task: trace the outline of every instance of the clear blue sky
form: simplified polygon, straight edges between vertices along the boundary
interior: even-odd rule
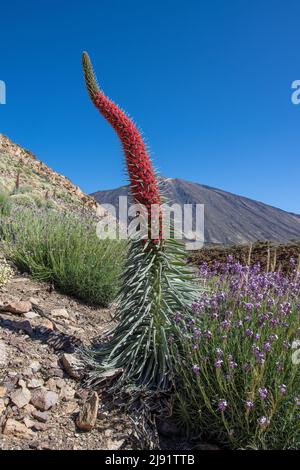
[[[17,1],[1,1],[0,47],[1,51],[0,78],[7,84],[7,105],[0,105],[0,131],[35,153],[37,157],[57,171],[69,177],[86,192],[115,187],[125,182],[123,159],[118,141],[113,131],[93,107],[84,88],[81,70],[81,52],[86,49],[92,58],[99,81],[104,91],[132,116],[144,132],[157,168],[166,176],[183,178],[254,198],[284,209],[300,213],[299,181],[300,169],[300,107],[291,103],[291,82],[300,78],[300,1],[276,0],[152,0],[147,2],[139,0]]]

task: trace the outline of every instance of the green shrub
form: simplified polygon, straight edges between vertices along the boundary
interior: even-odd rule
[[[46,202],[45,198],[44,198],[40,195],[36,193],[33,193],[31,196],[34,201],[36,206],[39,208],[47,207],[46,206]]]
[[[37,205],[32,197],[32,196],[26,193],[18,193],[10,195],[10,199],[11,203],[16,204],[21,206],[34,207]]]
[[[29,186],[21,186],[18,188],[14,188],[12,192],[12,195],[23,194],[30,193],[32,192],[32,188]]]
[[[177,402],[175,414],[188,431],[201,434],[231,448],[274,449],[300,449],[300,340],[300,322],[299,318],[300,306],[300,276],[296,268],[296,261],[292,259],[294,273],[292,278],[287,278],[281,273],[262,273],[257,266],[250,268],[230,261],[226,264],[218,267],[219,272],[204,265],[201,268],[201,279],[209,284],[212,290],[210,294],[204,294],[194,306],[194,318],[187,324],[178,317],[182,330],[181,353],[176,355],[175,362],[177,370]]]
[[[63,292],[74,296],[89,304],[106,306],[114,299],[118,289],[118,277],[122,268],[123,254],[127,246],[122,242],[111,240],[99,240],[96,234],[95,223],[88,219],[81,221],[77,217],[48,210],[37,211],[26,208],[21,211],[15,211],[13,216],[8,219],[2,228],[3,235],[8,247],[8,254],[20,270],[30,272],[33,277],[42,281],[52,281]]]
[[[53,209],[57,208],[57,205],[53,200],[49,199],[45,201],[45,208],[48,209]]]
[[[11,208],[10,199],[8,193],[4,192],[6,191],[1,191],[0,194],[0,216],[7,216],[10,214]]]

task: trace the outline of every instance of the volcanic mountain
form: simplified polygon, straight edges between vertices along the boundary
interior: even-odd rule
[[[233,194],[222,190],[176,178],[160,178],[164,194],[170,203],[187,204],[204,204],[205,227],[204,232],[205,244],[209,245],[214,244],[228,245],[270,240],[280,242],[287,242],[291,240],[300,240],[300,216],[245,197]],[[99,204],[111,204],[118,208],[118,197],[128,195],[128,185],[116,189],[99,191],[91,194]]]

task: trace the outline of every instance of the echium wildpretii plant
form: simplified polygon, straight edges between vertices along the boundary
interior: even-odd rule
[[[198,289],[194,283],[192,270],[186,266],[184,248],[179,242],[173,239],[164,240],[162,236],[161,199],[159,185],[146,148],[140,133],[130,118],[99,89],[88,55],[84,52],[82,60],[85,81],[91,100],[103,116],[114,128],[122,144],[130,183],[131,195],[134,203],[144,205],[148,214],[148,237],[142,240],[131,240],[122,278],[122,286],[117,306],[116,315],[118,323],[106,341],[98,348],[90,352],[92,357],[90,377],[94,382],[100,380],[103,371],[120,368],[124,371],[118,384],[127,382],[143,388],[167,389],[172,384],[172,356],[170,344],[173,343],[172,350],[179,334],[176,317],[189,315],[194,296]],[[151,221],[155,212],[159,225],[157,239],[151,239]]]

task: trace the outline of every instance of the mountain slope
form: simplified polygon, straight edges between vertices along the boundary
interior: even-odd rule
[[[286,212],[263,203],[204,185],[190,182],[180,179],[162,178],[161,183],[163,192],[171,203],[188,204],[205,204],[205,244],[240,244],[260,240],[272,240],[282,242],[286,242],[293,239],[300,239],[300,216]],[[116,189],[96,192],[91,194],[99,204],[109,203],[118,207],[118,195],[128,195],[128,187],[124,186]]]
[[[40,161],[36,159],[34,155],[20,146],[14,143],[2,134],[0,134],[0,189],[14,194],[11,196],[19,203],[30,201],[36,202],[39,204],[50,203],[59,208],[75,210],[90,209],[97,210],[98,206],[93,198],[85,194],[67,178],[57,173]]]

